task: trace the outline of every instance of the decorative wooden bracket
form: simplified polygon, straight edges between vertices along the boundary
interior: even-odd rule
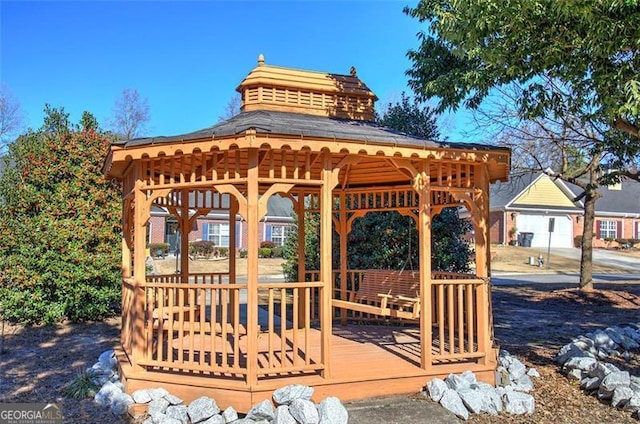
[[[247,204],[247,199],[234,185],[230,184],[221,184],[217,185],[214,185],[215,190],[222,194],[228,194],[236,198],[238,202],[238,212],[243,218],[243,219],[247,220],[248,211]]]
[[[266,215],[267,209],[267,204],[269,199],[273,194],[281,192],[284,193],[288,193],[294,186],[294,184],[284,183],[276,183],[269,187],[269,189],[262,195],[258,201],[258,207],[259,219],[261,219]]]

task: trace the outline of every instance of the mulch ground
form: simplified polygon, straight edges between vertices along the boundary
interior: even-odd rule
[[[536,401],[536,413],[527,417],[503,415],[493,417],[486,415],[474,416],[469,421],[473,423],[602,423],[638,423],[626,412],[618,411],[584,393],[561,374],[552,359],[560,347],[575,337],[600,328],[640,321],[640,284],[599,285],[593,292],[581,292],[561,285],[541,285],[493,287],[494,326],[496,342],[503,348],[518,356],[528,366],[536,368],[542,377],[535,380],[534,396]],[[81,370],[92,365],[100,353],[116,345],[119,338],[119,321],[115,319],[100,323],[70,324],[35,328],[6,327],[5,353],[0,354],[0,402],[59,402],[63,407],[64,422],[73,423],[125,423],[125,420],[113,417],[108,410],[97,407],[92,399],[78,400],[66,398],[62,393],[64,387]],[[636,375],[640,375],[640,352],[635,352],[631,362],[620,361],[616,364]]]

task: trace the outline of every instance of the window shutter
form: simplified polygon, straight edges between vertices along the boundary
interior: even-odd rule
[[[209,239],[209,223],[203,223],[202,228],[203,233],[202,236],[202,240],[208,241]]]
[[[241,228],[242,222],[238,222],[236,221],[234,225],[235,225],[236,243],[236,248],[238,248],[242,246],[241,233]]]
[[[601,239],[601,222],[600,220],[596,220],[595,223],[595,227],[596,237],[597,239]]]
[[[272,241],[272,226],[270,225],[266,225],[265,232],[265,240],[268,241]]]
[[[640,238],[640,222],[635,222],[635,232],[634,230],[633,238]]]
[[[622,238],[622,226],[623,222],[622,221],[618,221],[617,223],[616,221],[616,230],[617,238]]]

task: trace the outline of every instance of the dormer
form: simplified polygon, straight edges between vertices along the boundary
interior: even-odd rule
[[[263,54],[258,57],[258,66],[248,74],[236,89],[241,94],[242,102],[241,111],[268,110],[289,112],[363,121],[373,121],[375,117],[375,106],[376,96],[357,76],[355,68],[351,68],[350,75],[333,74],[265,65]]]

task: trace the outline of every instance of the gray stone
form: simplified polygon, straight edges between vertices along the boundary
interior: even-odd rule
[[[110,406],[112,401],[117,394],[123,393],[119,386],[110,382],[106,382],[94,397],[94,401],[103,407]]]
[[[514,357],[512,361],[512,362],[507,369],[508,369],[512,381],[518,379],[522,376],[526,374],[526,367],[521,361]]]
[[[469,412],[464,405],[460,397],[456,391],[452,389],[447,389],[440,400],[440,404],[445,408],[463,420],[467,420],[469,417]]]
[[[497,414],[502,412],[503,406],[502,396],[498,393],[497,389],[483,391],[483,411],[493,415],[497,415]]]
[[[608,334],[600,330],[597,330],[593,335],[593,339],[596,346],[601,347],[606,347],[610,348],[614,347],[615,344]]]
[[[640,394],[635,393],[632,397],[627,403],[624,407],[625,412],[626,411],[630,411],[632,413],[639,413],[640,409]]]
[[[611,401],[611,405],[617,408],[623,408],[630,400],[634,396],[634,392],[628,387],[617,387],[613,392]]]
[[[519,391],[528,392],[531,390],[533,390],[534,386],[533,382],[530,377],[526,374],[524,374],[515,381],[514,382],[514,390]]]
[[[297,424],[297,422],[294,418],[289,411],[289,407],[286,405],[281,405],[276,408],[274,415],[274,418],[271,424]]]
[[[519,415],[524,414],[533,414],[535,407],[535,402],[534,397],[530,395],[525,393],[517,392],[507,392],[505,395],[504,402],[505,410],[507,413]]]
[[[472,371],[468,370],[466,371],[465,371],[459,376],[463,379],[469,382],[470,385],[477,382],[477,378],[475,374]]]
[[[578,369],[583,371],[587,371],[591,369],[597,362],[596,358],[582,357],[575,357],[570,359],[564,364],[564,368],[569,370],[574,369]]]
[[[225,420],[222,415],[216,414],[204,421],[200,422],[200,424],[225,424]]]
[[[294,399],[289,406],[289,411],[292,416],[300,423],[311,424],[318,424],[320,420],[319,412],[314,403],[308,400],[304,399]]]
[[[148,418],[146,419],[141,423],[144,424],[155,424],[152,418]]]
[[[630,388],[635,392],[639,394],[640,394],[640,377],[636,376],[630,376]]]
[[[153,416],[152,415],[153,422],[156,424],[181,424],[181,421],[178,420],[174,418],[166,416],[165,414],[157,414]]]
[[[581,381],[583,377],[583,371],[577,368],[573,368],[575,369],[571,369],[567,374],[567,376],[570,380],[574,380]]]
[[[592,390],[598,389],[599,386],[601,382],[601,379],[597,377],[586,377],[581,380],[580,385],[583,390],[591,391]]]
[[[458,391],[458,394],[466,408],[472,413],[477,414],[481,412],[483,408],[483,397],[481,392],[469,389]]]
[[[434,402],[439,402],[443,394],[448,389],[448,385],[442,380],[438,378],[435,378],[427,383],[427,390],[430,397]]]
[[[164,397],[169,394],[166,389],[162,388],[154,388],[152,389],[148,389],[147,391],[152,400],[156,400]]]
[[[604,379],[604,377],[610,373],[611,373],[610,368],[606,367],[604,363],[598,363],[588,371],[588,376],[591,377],[596,377],[600,379],[600,380]]]
[[[108,350],[100,354],[98,361],[100,365],[103,370],[111,370],[115,368],[117,364],[117,360],[114,350]]]
[[[222,412],[222,416],[225,420],[226,423],[229,423],[238,420],[238,414],[236,410],[231,406],[229,406]]]
[[[308,386],[299,384],[295,384],[286,386],[276,390],[273,393],[273,399],[276,405],[288,405],[295,399],[303,399],[310,400],[314,392],[314,389]]]
[[[562,347],[559,352],[554,359],[555,362],[562,365],[571,358],[576,357],[587,356],[591,356],[587,352],[583,351],[579,346],[574,343],[570,343]]]
[[[183,404],[183,399],[169,393],[164,396],[164,397],[168,402],[169,400],[170,405],[179,405]]]
[[[143,389],[142,389],[134,391],[131,395],[135,403],[141,404],[145,404],[150,402],[152,400],[147,390]]]
[[[534,368],[530,368],[527,372],[527,375],[531,377],[538,378],[540,378],[541,377],[538,371]]]
[[[247,419],[251,419],[255,421],[265,419],[269,421],[273,420],[274,416],[274,410],[273,406],[269,400],[265,400],[253,406],[252,408],[246,416]]]
[[[458,375],[454,374],[449,374],[444,380],[447,385],[450,389],[458,391],[460,390],[469,389],[471,383],[465,379]]]
[[[166,409],[165,414],[167,416],[179,420],[182,424],[186,424],[188,422],[189,418],[187,411],[187,407],[184,405],[171,405]],[[170,403],[169,399],[166,400]]]
[[[497,383],[498,386],[507,386],[511,384],[511,377],[507,369],[502,366],[499,366],[496,371],[496,375]]]
[[[337,397],[326,397],[318,406],[318,410],[320,417],[319,424],[347,424],[349,416],[347,410]]]
[[[148,406],[147,409],[148,414],[153,417],[155,413],[156,414],[164,414],[167,409],[169,405],[169,403],[166,399],[162,398],[159,398],[151,401]]]
[[[607,391],[612,391],[620,387],[630,387],[630,374],[626,371],[620,371],[618,372],[613,372],[607,375],[603,380],[600,387]]]
[[[110,407],[111,411],[114,415],[119,416],[123,415],[128,412],[128,407],[134,403],[133,398],[129,395],[125,393],[121,392],[121,393],[115,395],[111,403]]]
[[[193,424],[198,423],[202,421],[206,420],[214,415],[218,414],[220,410],[214,400],[205,396],[203,396],[191,402],[187,408],[187,412],[190,419]]]

